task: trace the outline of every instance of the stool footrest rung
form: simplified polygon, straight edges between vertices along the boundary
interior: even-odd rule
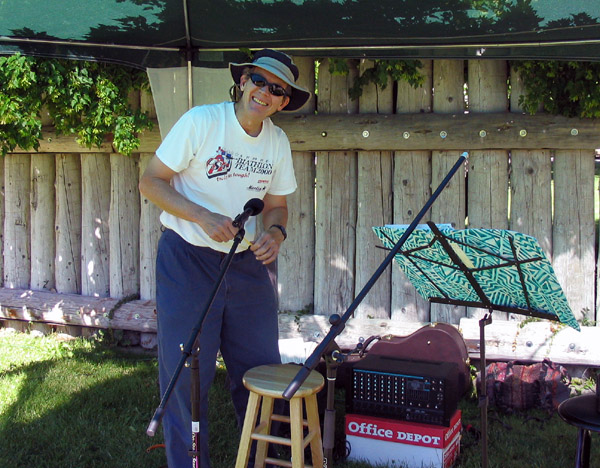
[[[257,431],[251,433],[251,439],[259,441],[264,441],[270,443],[289,446],[292,444],[291,439],[272,435],[268,434],[264,434]],[[306,435],[303,440],[303,448],[306,448],[310,443],[314,437],[318,435],[318,430],[313,430]],[[260,425],[256,427],[259,429]]]
[[[251,440],[263,441],[276,444],[282,445],[291,446],[291,439],[272,435],[256,433],[251,433]]]
[[[293,466],[291,461],[284,460],[280,459],[267,457],[264,462],[274,465],[290,468]],[[304,468],[313,468],[313,466],[311,465],[304,465]]]
[[[289,416],[287,416],[276,414],[272,414],[271,416],[271,420],[272,420],[289,424],[291,420]],[[308,427],[308,422],[305,418],[302,421],[303,426]]]
[[[288,423],[290,422],[290,417],[288,416],[277,414],[273,413],[275,414],[270,415],[272,420],[281,422]]]

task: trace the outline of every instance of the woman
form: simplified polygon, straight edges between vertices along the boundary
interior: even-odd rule
[[[198,339],[201,394],[200,448],[202,468],[210,468],[208,449],[207,394],[214,377],[217,352],[221,350],[231,382],[230,388],[239,427],[243,424],[248,394],[242,383],[243,374],[252,367],[279,362],[277,313],[278,299],[268,267],[273,266],[281,245],[286,238],[287,208],[286,196],[296,189],[289,142],[283,131],[271,123],[270,116],[280,111],[293,111],[305,104],[311,94],[297,84],[298,69],[289,56],[277,51],[266,49],[255,54],[252,63],[230,64],[231,75],[242,96],[237,102],[195,107],[182,116],[157,150],[140,181],[140,192],[163,210],[160,219],[165,229],[159,241],[156,270],[160,385],[164,392],[181,357],[180,344],[186,341],[201,312],[205,308],[225,255],[229,252],[238,229],[232,223],[249,199],[260,198],[265,204],[262,212],[263,232],[257,233],[256,218],[251,217],[245,225],[245,237],[239,246],[213,304],[208,312]],[[191,432],[189,373],[183,370],[166,407],[163,422],[169,468],[191,467],[190,450]]]

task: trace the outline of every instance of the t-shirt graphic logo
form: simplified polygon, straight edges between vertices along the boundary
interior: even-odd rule
[[[227,174],[230,170],[232,166],[232,161],[233,159],[231,154],[226,152],[223,148],[219,147],[217,153],[217,155],[207,161],[207,176],[209,179]]]

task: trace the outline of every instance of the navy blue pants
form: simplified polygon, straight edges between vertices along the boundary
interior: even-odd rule
[[[243,373],[255,366],[280,362],[278,343],[277,294],[267,267],[255,259],[254,252],[247,250],[234,256],[213,304],[206,316],[199,337],[200,352],[199,357],[201,396],[200,440],[201,468],[210,468],[208,440],[208,391],[214,379],[217,353],[220,348],[229,376],[231,393],[239,428],[243,423],[249,393],[242,384]],[[226,255],[208,248],[191,245],[172,230],[166,230],[159,241],[156,272],[157,290],[159,376],[161,391],[163,395],[181,358],[180,344],[188,342],[192,330],[206,306]],[[162,422],[169,468],[190,468],[193,462],[187,451],[191,448],[190,369],[186,367],[182,371],[166,407]]]

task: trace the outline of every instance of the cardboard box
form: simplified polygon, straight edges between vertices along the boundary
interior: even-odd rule
[[[345,429],[347,445],[350,451],[349,459],[366,461],[375,465],[380,464],[391,467],[426,468],[451,468],[460,452],[460,443],[462,422],[460,409],[453,416],[449,427],[380,418],[363,415],[351,414],[346,415]]]

